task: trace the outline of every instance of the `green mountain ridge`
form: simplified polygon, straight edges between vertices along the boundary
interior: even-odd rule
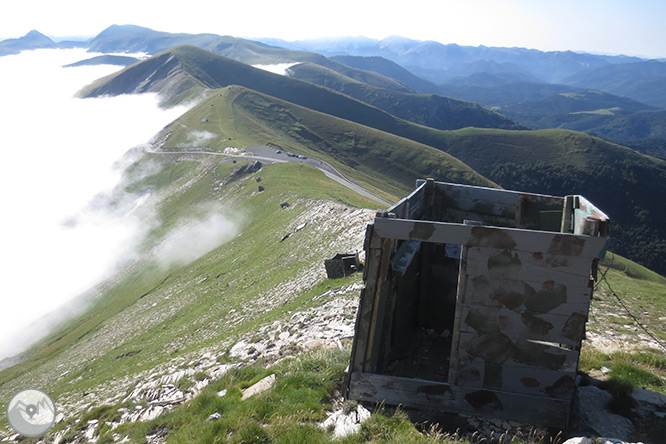
[[[155,31],[148,28],[130,25],[113,25],[102,32],[89,42],[89,51],[106,53],[119,52],[145,52],[151,55],[166,51],[178,46],[194,46],[250,65],[259,64],[272,64],[302,62],[310,62],[319,64],[348,76],[376,86],[407,92],[412,90],[398,81],[372,71],[359,70],[339,63],[313,52],[289,50],[264,44],[259,42],[227,36],[221,36],[213,34],[177,34]]]
[[[87,91],[87,95],[133,92],[139,84],[146,90],[162,81],[168,72],[174,81],[168,83],[169,88],[175,88],[180,95],[194,96],[192,92],[235,84],[318,112],[347,120],[432,147],[452,155],[504,188],[560,195],[582,193],[609,214],[618,228],[612,235],[612,249],[661,273],[666,273],[666,229],[659,221],[664,216],[662,207],[653,203],[666,196],[666,168],[664,162],[584,134],[563,130],[517,131],[469,128],[452,131],[443,131],[406,121],[350,97],[310,83],[269,73],[194,47],[179,47],[132,66],[106,79]],[[278,118],[275,124],[295,125],[292,120],[280,123]],[[618,192],[605,192],[608,188]]]
[[[230,145],[240,148],[253,145],[266,145],[280,148],[285,151],[299,152],[327,162],[356,182],[371,190],[396,196],[408,193],[418,177],[432,177],[481,186],[497,186],[457,159],[438,149],[347,120],[334,117],[239,86],[232,86],[215,91],[211,98],[204,101],[164,128],[156,139],[165,141],[161,145],[164,150],[189,147],[192,131],[205,130],[208,134],[207,148],[220,151]]]
[[[108,94],[112,95],[147,92],[157,92],[163,95],[165,104],[173,104],[194,98],[205,89],[214,89],[231,85],[239,85],[295,103],[315,110],[370,126],[405,137],[421,131],[412,124],[366,103],[311,83],[267,72],[228,58],[191,46],[182,46],[159,54],[95,82],[79,92],[82,97],[92,97]],[[502,126],[513,125],[496,114],[470,104],[470,113],[474,116],[479,115],[478,121],[489,121],[489,116]],[[347,77],[343,83],[353,85],[360,82],[350,82]],[[382,91],[383,94],[398,94],[394,91]],[[458,125],[470,126],[466,120]],[[368,86],[371,91],[380,91]],[[419,101],[422,96],[416,96]]]
[[[333,56],[330,59],[355,68],[377,72],[383,75],[397,80],[418,92],[424,94],[440,94],[439,88],[434,84],[415,75],[396,63],[381,57],[339,56]]]
[[[365,83],[352,80],[324,67],[309,63],[303,63],[290,68],[290,73],[292,77],[300,79],[332,89],[379,108],[396,116],[411,122],[438,129],[447,130],[456,129],[468,126],[510,129],[521,129],[521,127],[502,115],[473,103],[436,95],[409,94],[392,90],[381,89]]]

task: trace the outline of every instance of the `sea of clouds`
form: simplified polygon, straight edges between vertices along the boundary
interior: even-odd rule
[[[58,313],[57,320],[62,320],[62,307],[79,295],[116,271],[119,263],[130,256],[146,230],[134,210],[145,202],[149,196],[139,196],[128,211],[113,212],[94,204],[96,196],[106,193],[118,183],[122,171],[117,162],[131,148],[148,142],[160,129],[183,113],[187,108],[160,109],[156,95],[138,95],[91,99],[75,98],[77,91],[94,80],[117,71],[119,67],[110,65],[64,68],[64,65],[94,56],[81,49],[68,50],[37,50],[0,58],[0,123],[0,153],[1,158],[0,181],[0,242],[2,254],[2,276],[0,294],[0,359],[16,354],[51,329],[49,314]]]

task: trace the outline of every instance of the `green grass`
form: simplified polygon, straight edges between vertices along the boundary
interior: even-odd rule
[[[663,321],[666,317],[666,283],[663,277],[611,252],[601,264],[600,271],[601,281],[598,285],[592,305],[592,315],[587,327],[589,331],[596,332],[608,336],[610,329],[626,350],[609,353],[602,352],[585,343],[580,356],[579,369],[584,375],[605,369],[605,380],[594,382],[614,395],[610,408],[617,413],[631,418],[633,414],[631,410],[634,404],[630,394],[635,387],[666,394],[666,350],[656,344],[654,348],[646,349],[644,340],[639,335],[649,338],[652,342],[659,341],[662,345],[666,345],[666,327]],[[655,428],[644,433],[654,433]]]
[[[617,254],[609,253],[600,263],[601,269],[610,268],[619,272],[631,278],[663,285],[666,285],[666,277],[660,275],[648,269]]]
[[[349,350],[330,349],[313,351],[281,362],[268,370],[259,363],[233,370],[209,386],[195,399],[164,413],[156,419],[148,422],[121,425],[112,432],[122,437],[128,436],[132,442],[141,441],[148,434],[158,434],[173,443],[211,443],[222,442],[239,443],[243,442],[270,443],[322,443],[337,442],[351,444],[372,442],[379,443],[439,443],[462,444],[483,441],[454,433],[441,432],[435,424],[428,427],[415,425],[404,411],[378,406],[368,420],[362,424],[360,432],[335,441],[331,430],[322,429],[319,425],[327,416],[326,412],[331,411],[349,356]],[[240,401],[242,390],[270,374],[276,374],[276,382],[272,388],[245,401]],[[102,442],[111,439],[111,431],[99,437]],[[513,440],[513,442],[540,442],[536,439]],[[221,414],[218,420],[207,419],[214,413]],[[217,394],[222,390],[227,390],[223,398]],[[103,430],[104,419],[100,419],[100,430]]]
[[[348,361],[348,351],[331,350],[317,352],[284,361],[268,370],[257,364],[233,370],[206,388],[202,394],[187,404],[176,408],[147,423],[134,423],[121,426],[115,431],[122,436],[128,435],[135,442],[154,431],[164,431],[169,442],[180,443],[251,442],[327,442],[326,432],[318,428],[316,423],[326,418],[325,409],[329,408],[336,386]],[[241,391],[271,373],[276,373],[277,382],[270,391],[241,402]],[[212,421],[207,418],[215,412],[222,414],[220,420]],[[224,397],[219,397],[217,393],[224,389],[228,390]]]
[[[600,370],[605,366],[608,370],[608,377],[616,384],[625,385],[635,388],[641,388],[666,394],[666,357],[658,352],[652,351],[618,352],[607,354],[585,347],[582,352],[579,367],[582,372],[588,373],[592,370]]]
[[[187,146],[188,134],[195,128],[202,127],[216,135],[208,143],[213,150],[220,150],[230,145],[266,145],[279,146],[285,151],[294,151],[328,162],[354,181],[376,193],[393,201],[409,192],[418,178],[429,177],[451,182],[493,186],[490,182],[481,177],[464,164],[439,150],[359,124],[327,115],[239,87],[231,87],[218,92],[164,129],[163,134],[171,134],[165,149]],[[203,125],[199,123],[205,119],[209,121]]]
[[[653,341],[658,341],[666,347],[666,286],[666,280],[662,276],[650,271],[639,265],[611,253],[607,259],[600,265],[600,274],[601,280],[598,284],[592,304],[592,316],[587,327],[595,331],[611,328],[618,332],[627,334],[627,342],[638,343],[642,340],[637,335],[651,335]]]

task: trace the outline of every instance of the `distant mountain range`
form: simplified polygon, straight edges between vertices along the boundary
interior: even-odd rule
[[[643,61],[639,58],[623,56],[608,56],[566,51],[545,52],[526,48],[477,47],[443,44],[437,42],[413,40],[402,37],[395,36],[380,40],[363,38],[325,39],[290,42],[274,39],[261,39],[264,43],[296,50],[312,51],[328,56],[379,56],[397,63],[412,72],[436,84],[442,83],[449,79],[478,72],[487,72],[522,73],[546,83],[557,83],[584,70],[615,64],[624,64]]]
[[[612,216],[614,250],[666,274],[666,209],[654,203],[666,200],[666,162],[566,128],[588,132],[666,158],[666,113],[653,98],[652,104],[598,89],[594,85],[630,90],[631,83],[619,81],[627,76],[638,79],[634,85],[659,85],[665,63],[621,56],[613,57],[569,52],[551,53],[515,48],[473,48],[396,38],[383,40],[353,39],[292,43],[272,41],[258,42],[210,34],[171,34],[134,26],[112,26],[83,45],[93,52],[143,52],[152,55],[82,89],[82,97],[149,92],[159,92],[165,106],[219,96],[221,100],[208,103],[209,108],[231,109],[228,119],[245,124],[233,129],[233,136],[250,143],[276,145],[309,152],[330,161],[367,184],[388,190],[409,189],[415,178],[426,176],[477,184],[484,180],[508,188],[552,194],[583,194]],[[292,65],[283,77],[249,65],[287,63]],[[188,121],[187,128],[198,125],[213,133],[223,127],[205,125],[214,119],[200,110],[199,120]],[[48,45],[48,40],[33,34],[22,39],[25,45]],[[465,162],[457,167],[447,167],[453,160]],[[472,95],[472,101],[451,98]],[[21,45],[13,40],[10,46],[15,49]],[[220,141],[233,137],[218,135]]]
[[[305,63],[291,67],[293,75],[310,81],[270,73],[193,46],[181,46],[158,54],[96,82],[81,91],[84,97],[158,91],[172,105],[202,94],[222,97],[216,102],[205,101],[190,120],[178,122],[163,136],[186,141],[185,134],[198,126],[210,132],[222,131],[223,121],[234,121],[234,128],[224,130],[217,138],[222,149],[227,140],[239,138],[249,143],[280,146],[293,151],[306,151],[319,158],[324,157],[352,175],[363,172],[364,181],[384,183],[383,189],[391,187],[384,174],[408,188],[414,178],[425,175],[445,180],[471,181],[478,174],[506,188],[551,194],[583,194],[610,214],[614,222],[613,249],[666,273],[661,257],[666,258],[666,229],[660,221],[666,216],[666,209],[653,203],[666,197],[666,161],[648,157],[629,149],[577,132],[561,130],[525,131],[502,127],[511,121],[496,120],[496,128],[468,128],[475,119],[487,122],[489,113],[484,107],[456,109],[457,100],[449,104],[444,97],[402,93],[374,87],[342,76],[315,64]],[[427,104],[436,105],[458,123],[456,132],[429,126],[416,111]],[[433,149],[457,158],[473,169],[475,175],[452,175],[450,168],[441,169],[449,161],[435,160]],[[420,155],[407,156],[403,148],[418,143]],[[625,107],[639,111],[646,106],[627,100]],[[353,128],[342,125],[344,121],[354,123]],[[412,119],[398,117],[402,112]],[[599,101],[610,99],[602,94]]]
[[[616,141],[657,156],[666,157],[666,145],[661,134],[661,128],[665,126],[662,113],[644,114],[650,111],[666,108],[666,63],[662,60],[645,60],[637,57],[597,55],[571,52],[545,52],[521,48],[472,47],[413,40],[401,37],[392,37],[382,40],[359,38],[330,39],[289,42],[266,38],[262,42],[297,50],[315,51],[356,67],[373,70],[402,81],[421,93],[433,93],[479,103],[491,107],[524,125],[534,128],[564,128],[587,132]],[[576,100],[576,107],[582,108],[562,114],[561,108],[549,106],[562,99],[561,93],[586,96],[586,100]],[[616,129],[625,121],[644,121],[643,127],[631,125],[622,131]],[[629,103],[626,99],[646,104],[642,106],[623,107]],[[609,110],[603,120],[588,117]],[[603,91],[606,95],[595,94]],[[611,119],[616,115],[620,120]],[[631,117],[636,112],[642,113]]]
[[[17,54],[22,51],[43,48],[55,48],[59,46],[51,39],[35,30],[32,30],[23,37],[15,39],[8,39],[0,42],[0,56],[4,56],[8,55]]]
[[[88,48],[90,52],[119,53],[128,52],[154,54],[181,45],[193,45],[248,64],[271,64],[287,62],[310,62],[364,83],[405,93],[433,94],[481,104],[506,115],[521,125],[531,128],[564,128],[587,132],[629,146],[646,153],[666,158],[666,147],[661,128],[666,127],[662,113],[648,114],[666,108],[666,63],[662,60],[647,60],[635,57],[599,55],[564,51],[546,52],[523,48],[475,47],[416,40],[395,36],[380,40],[361,37],[311,40],[291,42],[275,39],[263,39],[259,42],[212,34],[174,34],[132,25],[113,25],[86,42],[56,42],[34,30],[23,37],[0,42],[0,55],[14,54],[28,49],[78,46]],[[562,100],[562,93],[567,94],[570,101],[576,101],[577,110],[563,113],[562,108],[549,106]],[[127,66],[128,60],[91,59],[84,63],[109,63]],[[645,104],[640,110],[625,107],[627,99]],[[312,71],[299,66],[297,75],[309,75],[308,81],[314,80]],[[441,118],[434,115],[420,120],[425,124],[433,124]],[[586,96],[585,100],[571,99],[571,94]],[[592,92],[603,92],[608,95],[597,95]],[[645,122],[640,126],[631,122]],[[630,123],[622,129],[624,121]],[[438,128],[448,128],[440,123]]]

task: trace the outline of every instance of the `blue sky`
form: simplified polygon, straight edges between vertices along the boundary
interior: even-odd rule
[[[337,0],[333,2],[314,2],[310,0],[257,0],[250,2],[192,0],[187,2],[168,0],[155,1],[119,0],[103,3],[86,0],[36,0],[28,2],[13,2],[3,5],[3,13],[0,19],[0,39],[18,37],[34,28],[50,36],[92,36],[113,24],[135,24],[163,31],[196,33],[205,32],[243,37],[273,37],[291,40],[321,37],[361,35],[376,38],[399,35],[416,39],[477,46],[516,46],[547,50],[569,50],[637,55],[649,57],[666,57],[666,2],[655,0],[414,0],[405,1],[385,0]]]

